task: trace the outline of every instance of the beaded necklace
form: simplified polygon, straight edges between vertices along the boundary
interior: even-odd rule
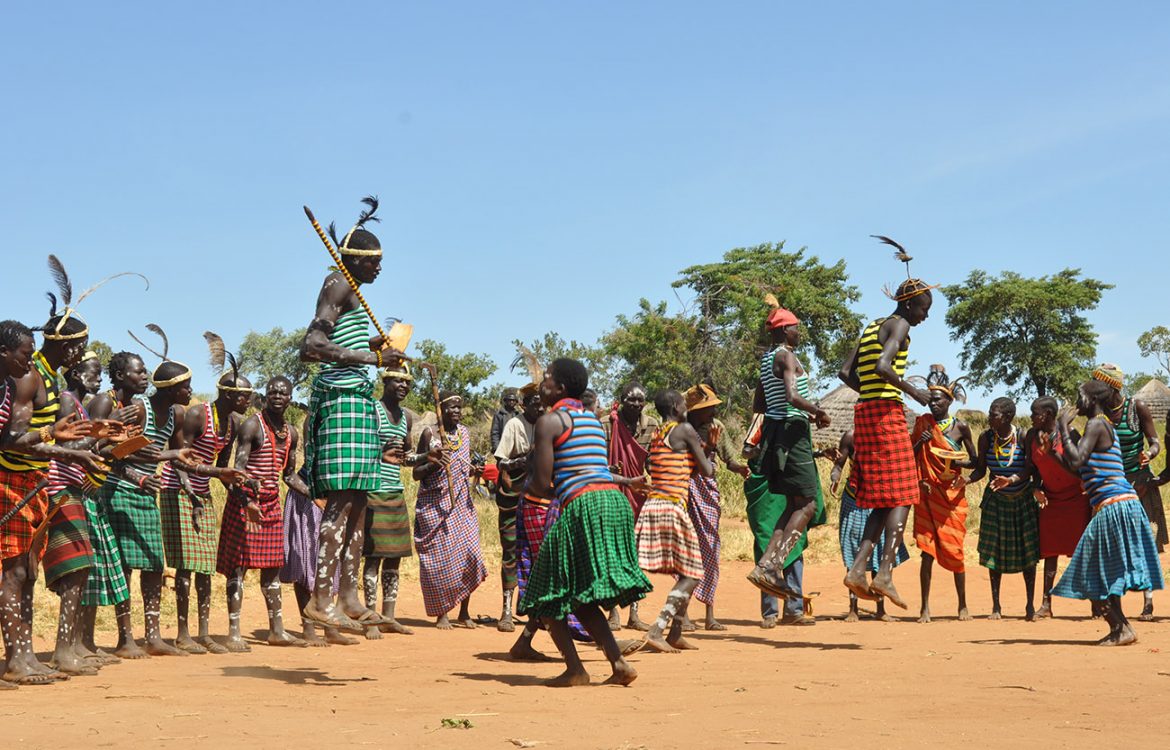
[[[941,421],[936,420],[936,423],[943,434],[947,433],[952,428],[956,420],[956,416],[950,415]]]
[[[459,451],[463,444],[463,435],[458,428],[460,426],[457,424],[453,432],[449,432],[440,424],[440,437],[443,444],[451,451]]]
[[[993,432],[994,443],[993,448],[996,461],[1001,468],[1008,468],[1013,465],[1018,448],[1018,438],[1016,429],[1013,426],[1009,437],[1005,443],[997,433]]]

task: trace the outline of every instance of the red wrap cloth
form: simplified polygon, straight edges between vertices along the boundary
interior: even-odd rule
[[[638,477],[643,476],[649,452],[639,444],[619,416],[619,403],[614,403],[611,412],[611,438],[609,444],[609,465],[615,468],[615,472],[625,477]],[[639,514],[645,498],[645,493],[636,493],[625,485],[618,488],[625,494],[633,509],[636,518]]]
[[[911,441],[914,446],[919,478],[927,487],[920,486],[921,499],[914,512],[914,532],[916,544],[922,551],[935,559],[944,569],[956,573],[965,573],[964,548],[968,507],[964,484],[956,488],[954,484],[960,473],[951,460],[942,458],[931,451],[931,447],[954,451],[955,446],[948,440],[932,415],[926,414],[917,419]],[[929,430],[931,438],[923,445],[919,440]]]
[[[855,406],[854,429],[854,471],[857,475],[857,507],[862,508],[888,508],[915,505],[919,497],[917,469],[902,402],[889,399],[872,399],[857,402]]]
[[[1030,447],[1033,463],[1040,475],[1048,503],[1039,512],[1040,558],[1072,555],[1092,516],[1091,507],[1079,476],[1065,468],[1058,457],[1063,455],[1063,449],[1058,440],[1052,441],[1039,436]]]
[[[31,500],[6,523],[0,529],[0,559],[5,560],[27,554],[31,546],[34,530],[44,521],[49,503],[47,488],[42,486]],[[39,471],[23,471],[19,472],[0,470],[0,517],[8,513],[47,476],[47,472]],[[43,547],[38,552],[38,556],[43,553]]]

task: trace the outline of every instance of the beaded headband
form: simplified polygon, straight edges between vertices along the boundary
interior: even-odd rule
[[[159,366],[152,375],[152,383],[157,389],[161,389],[176,385],[190,379],[192,375],[191,368],[187,365],[169,358],[169,339],[161,327],[154,323],[148,323],[145,328],[159,336],[163,343],[163,349],[161,353],[148,346],[131,331],[126,331],[137,343],[149,352],[162,360]],[[184,368],[185,372],[166,380],[158,380],[157,373],[162,365],[169,362]]]
[[[1092,373],[1092,378],[1105,383],[1110,386],[1118,390],[1122,389],[1124,385],[1124,373],[1115,365],[1106,363],[1097,366]]]
[[[383,369],[380,376],[384,379],[394,379],[412,383],[414,379],[413,375],[407,370],[399,370]]]
[[[378,257],[384,255],[381,247],[374,249],[358,249],[349,247],[349,243],[354,232],[362,228],[369,221],[379,222],[380,218],[374,215],[379,205],[378,199],[373,196],[367,196],[361,200],[370,208],[361,212],[358,220],[355,224],[347,233],[342,241],[337,243],[339,252],[343,255],[348,255],[362,257]],[[330,231],[336,243],[336,237],[333,224],[330,224]]]

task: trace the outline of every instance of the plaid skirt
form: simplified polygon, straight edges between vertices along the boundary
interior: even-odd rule
[[[1061,578],[1051,592],[1054,596],[1101,601],[1111,596],[1121,596],[1128,591],[1157,591],[1164,587],[1163,572],[1147,517],[1140,503],[1132,499],[1116,502],[1103,507],[1092,518]]]
[[[419,577],[426,613],[431,618],[445,614],[471,595],[486,578],[487,574],[480,547],[478,519],[468,492],[457,493],[455,504],[451,502],[445,489],[441,487],[424,488],[420,491],[415,510],[414,541],[419,563]]]
[[[586,491],[571,501],[548,530],[534,564],[528,585],[518,607],[521,614],[563,620],[573,611],[583,606],[592,605],[607,609],[617,606],[627,606],[645,597],[653,587],[639,567],[633,529],[633,511],[625,495],[615,489]]]
[[[57,583],[68,574],[91,568],[94,563],[94,554],[90,541],[83,497],[80,491],[73,488],[66,488],[52,499],[58,507],[49,522],[47,546],[42,561],[47,586],[51,591],[58,592]]]
[[[988,484],[982,498],[978,549],[980,564],[998,573],[1019,573],[1036,565],[1040,558],[1038,507],[1033,498],[1030,486],[1016,493],[1006,494],[993,491]]]
[[[125,576],[120,549],[109,522],[106,505],[98,497],[87,495],[84,499],[88,534],[93,552],[93,564],[83,590],[81,601],[82,606],[111,606],[129,599],[129,587]]]
[[[917,504],[919,496],[918,473],[902,402],[889,399],[874,399],[856,402],[854,413],[854,442],[853,469],[857,486],[856,498],[858,508],[890,508]]]
[[[369,494],[365,518],[365,531],[363,555],[367,557],[388,558],[398,558],[412,556],[409,514],[403,492],[380,492]]]
[[[309,421],[305,429],[305,468],[312,479],[310,484],[316,495],[321,496],[330,491],[350,490],[375,491],[381,487],[381,443],[378,437],[378,417],[374,401],[367,388],[349,389],[330,388],[314,383],[310,398]]]
[[[262,520],[255,526],[249,526],[246,508],[248,499],[237,491],[232,491],[225,504],[216,560],[216,571],[229,578],[234,576],[237,570],[282,568],[284,564],[284,538],[283,515],[279,494],[257,500]]]
[[[704,572],[698,535],[683,503],[652,495],[644,502],[635,527],[635,533],[639,565],[645,572],[673,574],[702,580]]]
[[[698,536],[704,574],[694,593],[696,599],[705,604],[713,604],[720,576],[721,541],[719,528],[721,517],[721,498],[715,477],[693,476],[690,482],[687,510]]]
[[[48,505],[48,494],[46,488],[41,488],[27,505],[26,505],[0,528],[0,559],[5,560],[27,554],[30,549],[34,530],[44,520]],[[0,470],[0,518],[11,510],[46,477],[46,473],[41,471],[31,471],[17,472]]]
[[[178,570],[210,575],[215,572],[217,545],[216,533],[218,526],[214,505],[209,497],[203,506],[203,513],[200,519],[200,527],[197,531],[193,522],[193,504],[187,493],[180,489],[162,489],[160,496],[160,507],[163,539],[167,566]]]
[[[284,532],[284,562],[280,572],[280,580],[310,590],[314,590],[319,547],[319,533],[323,510],[311,499],[290,488],[285,499],[283,520]],[[332,589],[334,595],[338,592],[341,566],[336,566]]]
[[[123,565],[127,568],[151,572],[164,572],[164,551],[162,537],[160,512],[154,495],[112,478],[99,489],[99,501],[105,503],[111,528],[120,550]]]

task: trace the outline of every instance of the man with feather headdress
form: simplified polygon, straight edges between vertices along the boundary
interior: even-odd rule
[[[320,528],[320,543],[314,592],[302,614],[308,620],[325,627],[339,627],[344,616],[366,627],[387,624],[391,621],[365,605],[360,591],[363,527],[368,493],[379,489],[382,448],[378,434],[378,415],[373,397],[374,383],[367,368],[394,365],[404,357],[379,336],[369,338],[369,321],[355,286],[374,282],[381,270],[382,249],[378,238],[364,227],[376,220],[377,198],[369,197],[362,200],[368,207],[342,239],[329,226],[343,265],[326,276],[318,297],[315,316],[309,324],[301,351],[301,359],[323,365],[312,383],[304,455],[312,496],[328,498]],[[339,565],[343,569],[337,605],[332,597],[332,584]]]

